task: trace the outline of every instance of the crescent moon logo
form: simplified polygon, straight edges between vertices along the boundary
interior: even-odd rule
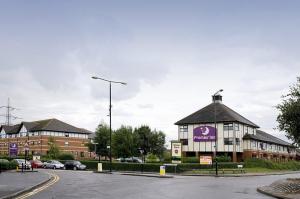
[[[205,131],[201,133],[206,136],[207,135],[209,134],[209,130],[208,127],[205,127]]]

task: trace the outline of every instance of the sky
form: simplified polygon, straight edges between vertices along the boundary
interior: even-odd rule
[[[21,118],[11,121],[14,123],[52,118],[56,118],[76,126],[94,131],[100,122],[109,123],[109,86],[106,82],[90,79],[93,75],[113,80],[126,82],[127,86],[116,84],[112,85],[112,127],[115,129],[123,125],[139,126],[148,124],[152,129],[161,130],[167,134],[167,141],[177,139],[177,128],[175,122],[211,103],[211,97],[218,89],[223,89],[223,103],[260,126],[262,130],[286,140],[284,133],[275,129],[278,112],[275,107],[281,100],[281,96],[286,94],[300,72],[300,60],[299,56],[300,44],[300,24],[299,1],[245,1],[178,1],[174,0],[132,1],[80,1],[70,0],[36,1],[28,0],[24,1],[0,0],[0,106],[6,105],[9,97],[12,106],[17,108],[12,114]],[[0,123],[6,122],[4,117],[0,117]],[[5,110],[0,108],[0,114],[5,114]]]

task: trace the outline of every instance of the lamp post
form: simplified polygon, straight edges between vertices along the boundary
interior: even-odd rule
[[[215,132],[216,136],[215,134],[216,138],[215,136],[215,147],[214,145],[215,151],[214,155],[216,170],[215,168],[216,176],[218,175],[217,154],[217,142],[218,134],[217,130],[216,115],[216,99],[215,99],[218,94],[224,90],[222,89],[221,89],[219,90],[213,95],[214,111],[214,120]]]
[[[128,83],[117,81],[108,80],[103,78],[102,78],[94,76],[93,75],[92,79],[103,80],[101,81],[109,82],[109,92],[110,96],[109,98],[110,98],[109,102],[110,102],[109,106],[109,110],[110,124],[110,144],[109,148],[110,152],[110,172],[112,172],[112,146],[111,148],[112,142],[112,136],[111,119],[111,107],[112,109],[111,102],[111,85],[112,83],[125,85]]]

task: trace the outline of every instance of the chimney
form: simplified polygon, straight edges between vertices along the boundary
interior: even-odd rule
[[[217,103],[222,103],[222,96],[219,94],[215,95],[213,95],[212,98],[213,103],[215,101]]]

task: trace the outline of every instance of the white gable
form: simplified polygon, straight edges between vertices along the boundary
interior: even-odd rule
[[[20,133],[26,133],[27,131],[26,127],[23,125],[22,126],[22,127],[20,131]]]

